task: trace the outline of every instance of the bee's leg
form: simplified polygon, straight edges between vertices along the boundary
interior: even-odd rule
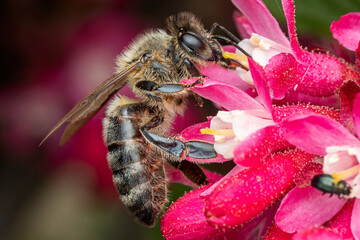
[[[191,75],[191,76],[196,77],[200,77],[201,75],[200,71],[198,69],[188,58],[184,58],[184,61],[183,61],[186,67]]]
[[[207,179],[207,177],[199,165],[195,163],[190,162],[186,160],[183,160],[179,162],[177,162],[169,160],[168,163],[177,169],[182,171],[185,176],[194,183],[198,185],[205,185],[209,183]]]
[[[153,81],[141,81],[136,84],[136,87],[142,90],[149,91],[156,91],[162,93],[177,93],[182,91],[186,89],[194,86],[203,82],[202,78],[199,78],[198,80],[191,84],[186,85],[179,83],[159,84]]]
[[[156,134],[149,131],[150,129],[160,125],[163,120],[163,116],[156,116],[151,119],[148,123],[143,126],[140,131],[145,139],[151,143],[155,145],[164,151],[170,153],[170,154],[179,158],[183,158],[188,156],[197,159],[205,159],[216,158],[217,154],[214,149],[213,144],[205,142],[197,141],[193,141],[183,142],[179,140],[171,138],[164,137]]]
[[[203,105],[204,103],[202,98],[197,93],[193,92],[190,93],[194,98],[196,106],[203,107]]]
[[[219,40],[221,40],[229,44],[230,44],[235,47],[239,50],[245,55],[250,58],[252,58],[250,54],[248,53],[236,43],[234,42],[230,39],[226,37],[218,35],[213,35],[212,38]]]
[[[191,75],[191,76],[195,77],[206,78],[205,76],[201,75],[201,74],[197,67],[187,58],[185,58],[184,61],[183,61],[188,70]],[[195,100],[197,106],[202,107],[203,105],[203,101],[201,97],[197,94],[195,92],[191,92],[191,93]]]

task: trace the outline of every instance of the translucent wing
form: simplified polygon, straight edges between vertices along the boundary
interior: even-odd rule
[[[118,90],[125,84],[126,80],[126,75],[134,70],[140,66],[140,59],[123,71],[114,75],[100,84],[100,85],[93,90],[84,98],[80,101],[60,120],[46,136],[41,142],[40,145],[51,135],[60,127],[66,122],[69,122],[62,136],[60,141],[60,145],[62,145],[68,141],[87,121],[91,119],[114,94]]]

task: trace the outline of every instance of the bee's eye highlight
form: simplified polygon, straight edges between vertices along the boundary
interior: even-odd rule
[[[197,52],[205,48],[203,41],[201,41],[201,39],[195,35],[191,33],[183,33],[179,38],[179,42],[184,46],[191,52]]]

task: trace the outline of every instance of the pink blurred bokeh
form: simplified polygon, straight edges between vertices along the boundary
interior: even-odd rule
[[[187,0],[177,4],[169,1],[120,0],[58,1],[26,0],[14,1],[6,0],[1,3],[2,37],[0,93],[0,151],[1,155],[0,166],[0,239],[125,239],[130,236],[134,239],[160,239],[160,229],[148,229],[137,224],[122,206],[111,180],[111,174],[106,162],[106,148],[103,142],[101,120],[105,114],[103,109],[92,119],[66,144],[60,148],[58,144],[63,128],[50,137],[41,147],[37,147],[42,139],[60,118],[78,101],[105,79],[111,76],[115,67],[114,59],[131,40],[145,29],[162,27],[164,19],[168,16],[183,10],[191,11],[202,18],[206,27],[210,27],[212,22],[220,22],[233,30],[231,15],[234,9],[230,1],[224,3],[220,0],[214,1],[211,6],[204,7],[206,0],[195,1]],[[173,132],[177,133],[189,125],[203,121],[211,113],[190,103],[184,118],[177,119]],[[119,93],[132,97],[131,91],[125,86]],[[180,193],[171,193],[170,198],[174,200],[185,191],[181,188]]]

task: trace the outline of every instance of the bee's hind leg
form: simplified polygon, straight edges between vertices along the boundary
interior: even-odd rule
[[[199,186],[208,184],[209,182],[208,183],[207,177],[199,165],[195,163],[190,162],[186,160],[183,160],[179,162],[169,160],[168,163],[177,169],[183,172],[184,175],[191,181]]]
[[[141,133],[146,140],[158,147],[164,151],[167,152],[176,157],[181,158],[189,157],[197,159],[207,159],[216,158],[217,154],[213,146],[213,144],[205,142],[197,141],[191,141],[183,142],[179,140],[158,135],[149,131],[150,129],[160,125],[163,121],[163,117],[160,115],[154,117],[140,129]]]

